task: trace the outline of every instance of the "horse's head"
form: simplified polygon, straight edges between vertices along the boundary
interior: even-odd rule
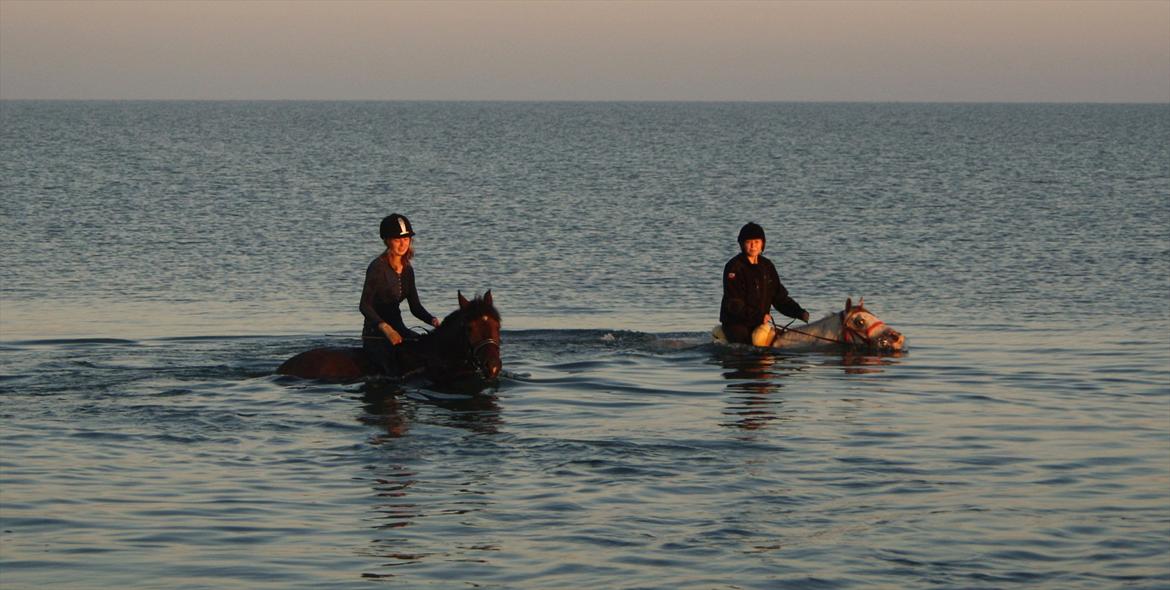
[[[482,297],[478,296],[469,301],[459,291],[458,295],[459,309],[444,320],[442,328],[453,322],[461,330],[469,359],[479,376],[489,381],[497,378],[502,369],[502,363],[500,357],[500,316],[493,304],[491,291],[489,289]]]
[[[842,328],[842,338],[847,344],[863,346],[880,351],[894,352],[903,350],[905,342],[904,336],[899,332],[891,328],[864,307],[863,297],[855,307],[851,300],[847,298],[845,310],[841,312]]]

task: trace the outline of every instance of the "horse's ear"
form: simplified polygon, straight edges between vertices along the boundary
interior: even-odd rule
[[[469,305],[469,301],[462,295],[461,291],[457,291],[458,297],[458,302],[461,309],[465,308]]]
[[[483,296],[483,300],[487,305],[492,306],[492,296],[490,288]]]
[[[858,308],[863,308],[864,306],[864,298],[863,296],[859,299]]]
[[[847,298],[845,308],[846,313],[852,309],[852,303],[851,298]]]

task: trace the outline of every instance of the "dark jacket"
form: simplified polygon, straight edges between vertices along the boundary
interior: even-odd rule
[[[363,329],[363,338],[385,339],[385,335],[378,328],[379,322],[385,322],[406,339],[414,334],[404,323],[399,307],[403,299],[407,299],[412,315],[430,325],[434,317],[421,305],[416,288],[413,267],[407,263],[400,275],[391,268],[384,254],[373,260],[367,268],[359,309],[365,318]]]
[[[744,253],[740,253],[729,261],[725,266],[723,276],[723,295],[720,313],[720,323],[725,324],[734,324],[753,327],[762,323],[765,315],[772,306],[786,316],[799,319],[807,312],[794,300],[789,295],[779,278],[773,263],[763,255],[759,256],[757,264],[751,264]]]

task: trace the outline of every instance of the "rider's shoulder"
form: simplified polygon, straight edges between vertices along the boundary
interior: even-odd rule
[[[370,262],[367,267],[367,271],[371,271],[377,269],[377,268],[388,267],[388,263],[386,260],[385,256],[379,255]]]
[[[744,254],[740,253],[731,258],[725,265],[725,268],[732,268],[742,266],[748,264],[747,258]]]

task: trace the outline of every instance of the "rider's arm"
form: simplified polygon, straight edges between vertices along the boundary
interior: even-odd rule
[[[361,297],[359,305],[359,309],[362,314],[373,326],[380,326],[386,322],[377,312],[374,305],[374,301],[377,290],[378,277],[378,273],[376,269],[377,263],[376,260],[368,266],[366,273]]]
[[[405,293],[412,315],[424,322],[431,325],[435,324],[435,317],[424,308],[419,298],[415,283],[414,271],[412,266],[407,266],[403,274],[403,285]]]
[[[799,305],[794,299],[790,297],[787,290],[780,281],[773,265],[769,270],[775,289],[775,294],[771,303],[779,311],[786,316],[791,318],[807,320],[808,312]]]

